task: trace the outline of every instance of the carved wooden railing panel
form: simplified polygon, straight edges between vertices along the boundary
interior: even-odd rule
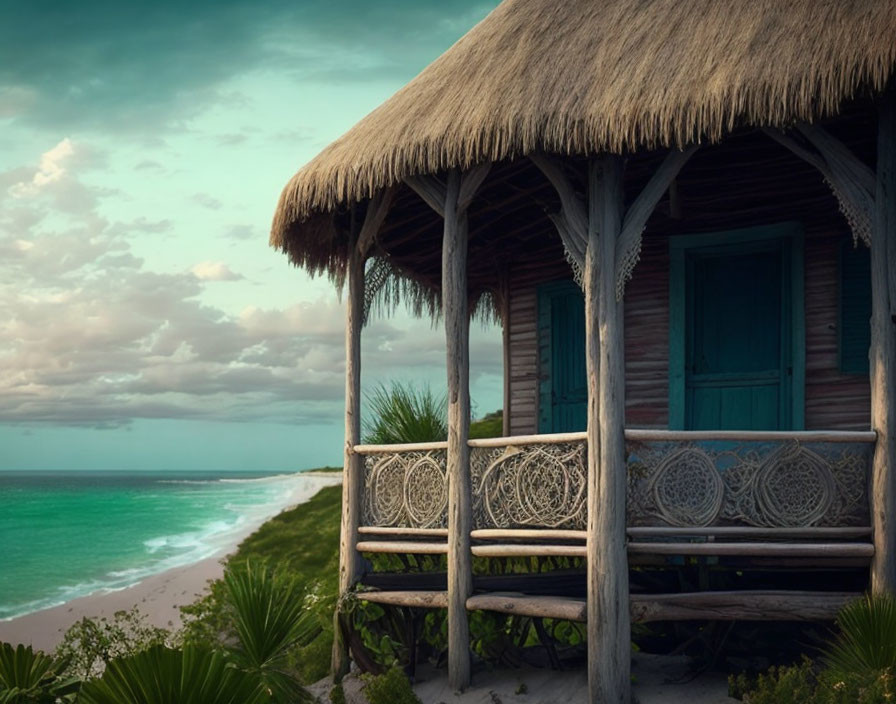
[[[447,528],[447,500],[446,451],[442,445],[433,448],[403,449],[396,447],[396,451],[371,453],[364,456],[364,483],[362,495],[362,525],[369,526],[417,528]]]
[[[546,528],[585,529],[587,522],[587,447],[583,440],[557,443],[551,442],[510,444],[493,447],[472,446],[471,451],[471,466],[473,493],[473,529],[498,528]]]
[[[627,435],[628,471],[628,526],[749,526],[766,527],[859,526],[869,524],[868,483],[873,443],[844,435],[834,441],[813,439],[812,435],[757,439],[646,439],[634,437]]]
[[[874,445],[874,433],[751,433],[650,431],[628,430],[626,436],[628,479],[627,525],[662,527],[748,526],[774,528],[869,526],[868,481]],[[587,451],[584,433],[470,440],[470,469],[472,481],[473,529],[586,529]],[[446,443],[356,447],[364,457],[362,503],[362,526],[421,529],[447,528]]]

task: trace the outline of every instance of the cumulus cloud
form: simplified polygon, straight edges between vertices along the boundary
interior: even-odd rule
[[[101,198],[93,194],[82,209],[56,210],[50,222],[45,214],[67,192],[93,193],[59,159],[64,175],[43,182],[34,198],[16,198],[2,184],[26,183],[35,170],[21,167],[0,175],[0,423],[82,425],[113,428],[143,418],[273,421],[315,424],[335,422],[341,417],[344,387],[344,313],[335,297],[279,305],[249,306],[235,314],[204,302],[203,293],[209,282],[237,280],[241,276],[221,261],[204,261],[183,272],[162,273],[150,270],[130,246],[137,234],[176,231],[176,223],[137,215],[131,221],[117,221],[102,214]],[[388,320],[374,319],[364,331],[366,378],[443,378],[444,346],[441,332],[421,324],[411,331]],[[473,349],[473,358],[501,360],[493,341],[484,341]],[[38,169],[53,174],[41,158]]]
[[[41,155],[39,165],[29,181],[21,181],[9,187],[9,194],[14,198],[23,198],[34,195],[48,185],[59,181],[65,173],[65,164],[74,153],[75,148],[71,140],[67,137]]]
[[[223,262],[217,261],[204,261],[195,265],[191,270],[195,277],[202,281],[234,281],[242,279],[242,275],[234,272]]]

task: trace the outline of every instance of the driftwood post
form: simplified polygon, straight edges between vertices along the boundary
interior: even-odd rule
[[[561,200],[561,212],[552,216],[570,262],[582,275],[585,303],[586,338],[588,478],[586,558],[587,562],[588,679],[591,702],[630,702],[630,625],[628,575],[626,548],[626,497],[627,475],[624,438],[625,406],[623,294],[626,281],[637,258],[643,229],[663,194],[698,147],[670,151],[628,210],[624,211],[622,158],[611,154],[592,160],[588,168],[588,206],[581,201],[561,162],[542,153],[529,156],[555,188]]]
[[[872,590],[876,593],[896,594],[896,356],[896,93],[892,88],[883,94],[879,117],[876,191],[871,248],[872,309],[870,362],[871,380],[871,421],[877,437],[873,461],[872,502],[875,551],[871,571]]]
[[[360,402],[361,330],[363,326],[365,285],[364,272],[365,262],[390,207],[394,192],[391,188],[373,195],[368,203],[363,222],[360,227],[356,213],[357,206],[353,207],[348,235],[346,271],[348,294],[346,302],[345,347],[346,360],[345,379],[345,435],[340,543],[339,592],[340,599],[350,590],[361,574],[361,557],[357,548],[361,509],[361,494],[363,482],[362,467],[363,458],[353,451],[360,442]],[[342,642],[338,606],[334,618],[334,642],[331,659],[331,673],[337,680],[349,671],[349,659],[346,644]]]
[[[353,221],[348,244],[349,250],[346,271],[348,294],[346,302],[345,347],[346,362],[345,375],[345,434],[340,544],[339,592],[340,598],[349,591],[357,580],[361,571],[361,558],[356,548],[361,507],[362,457],[354,452],[354,447],[360,443],[360,392],[361,334],[364,294],[364,257],[358,246],[356,229]],[[331,664],[333,678],[338,679],[348,673],[349,659],[346,645],[342,642],[338,607],[334,627],[334,641]]]
[[[491,162],[485,162],[462,173],[455,168],[448,172],[446,184],[433,177],[407,177],[404,182],[444,218],[442,258],[442,308],[446,332],[448,413],[448,434],[446,466],[448,481],[448,563],[447,567],[448,655],[449,684],[458,691],[466,688],[470,682],[469,626],[466,601],[472,594],[472,556],[471,552],[472,502],[468,439],[470,418],[469,369],[469,324],[467,288],[468,208],[491,167]]]
[[[470,548],[470,532],[472,528],[471,487],[468,446],[470,414],[469,377],[469,331],[466,270],[468,229],[466,213],[458,208],[460,173],[453,169],[448,175],[444,212],[444,230],[442,260],[442,301],[446,335],[447,365],[448,423],[447,471],[449,488],[448,499],[448,610],[449,684],[456,689],[463,689],[470,683],[469,628],[465,601],[472,595],[472,558]]]
[[[614,275],[617,239],[621,232],[623,211],[622,162],[620,156],[608,155],[592,160],[589,166],[588,238],[585,256],[584,283],[586,327],[586,356],[588,391],[587,423],[588,455],[587,608],[589,698],[591,702],[625,703],[630,701],[630,626],[628,572],[626,549],[626,470],[624,450],[624,374],[622,302],[617,300]]]

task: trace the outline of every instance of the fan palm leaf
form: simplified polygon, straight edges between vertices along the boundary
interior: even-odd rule
[[[113,660],[109,663],[102,677],[85,683],[79,696],[79,704],[268,704],[273,700],[258,688],[256,679],[230,665],[223,653],[189,645],[180,650],[170,649],[164,646],[155,646],[133,656]]]

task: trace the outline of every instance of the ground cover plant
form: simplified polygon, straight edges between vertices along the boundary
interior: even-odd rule
[[[844,607],[836,619],[837,630],[815,660],[804,655],[798,664],[773,668],[755,678],[743,674],[729,679],[729,692],[747,704],[885,704],[896,700],[896,600],[891,596],[867,596]]]

